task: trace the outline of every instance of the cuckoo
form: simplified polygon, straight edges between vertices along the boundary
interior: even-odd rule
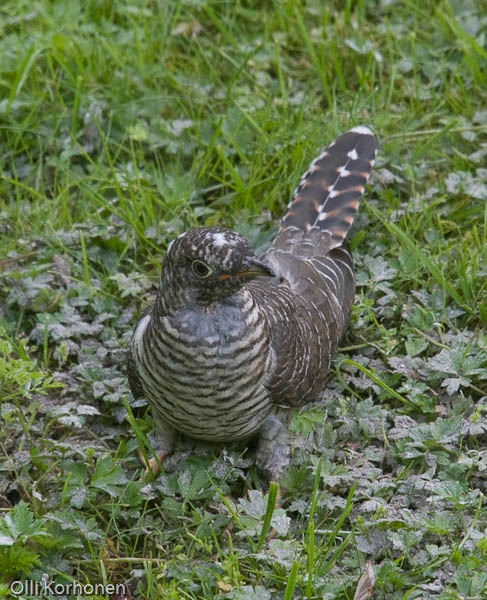
[[[247,239],[225,227],[201,227],[186,231],[169,244],[162,267],[158,294],[137,324],[129,346],[127,367],[130,386],[135,398],[144,397],[151,408],[159,435],[159,460],[170,454],[177,431],[192,438],[219,442],[230,442],[257,437],[256,463],[266,480],[279,480],[290,461],[287,430],[278,415],[282,408],[300,407],[316,399],[325,386],[333,357],[346,326],[356,289],[352,259],[346,243],[346,237],[354,219],[375,159],[377,140],[367,127],[357,126],[337,139],[315,158],[303,176],[282,218],[279,230],[268,250],[257,258]]]

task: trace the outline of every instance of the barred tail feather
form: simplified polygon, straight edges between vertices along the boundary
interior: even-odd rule
[[[373,166],[377,150],[377,140],[369,128],[363,126],[359,126],[352,129],[333,142],[313,161],[301,180],[282,219],[280,231],[290,227],[305,231],[315,228],[330,233],[332,240],[331,248],[341,246],[352,223],[365,190],[365,186]]]

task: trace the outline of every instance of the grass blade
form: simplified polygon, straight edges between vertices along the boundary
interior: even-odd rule
[[[278,499],[279,486],[276,482],[271,481],[269,485],[269,489],[266,508],[266,514],[265,512],[262,528],[257,545],[257,552],[262,548],[270,528],[271,521],[276,505],[277,497]]]
[[[380,220],[389,232],[396,237],[401,244],[408,249],[411,253],[422,266],[429,271],[433,278],[458,305],[469,314],[472,314],[472,308],[465,304],[464,300],[457,291],[455,287],[450,283],[441,271],[404,231],[394,224],[386,221],[378,210],[372,209],[375,217]]]

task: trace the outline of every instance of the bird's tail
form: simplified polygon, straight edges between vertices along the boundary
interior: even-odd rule
[[[320,155],[315,158],[301,180],[295,191],[282,219],[280,231],[282,232],[288,228],[306,231],[316,228],[331,235],[331,249],[342,245],[355,216],[376,156],[377,148],[377,139],[366,126],[357,126],[341,136],[327,147]]]

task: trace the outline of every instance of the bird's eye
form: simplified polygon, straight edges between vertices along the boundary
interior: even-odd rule
[[[211,275],[213,271],[208,265],[203,262],[199,260],[194,260],[191,265],[192,270],[195,275],[199,278],[206,278]]]

